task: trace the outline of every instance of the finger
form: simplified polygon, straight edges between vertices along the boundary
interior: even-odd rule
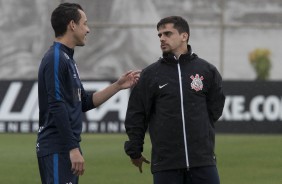
[[[137,73],[141,73],[143,71],[141,70],[136,70],[133,72]]]
[[[134,76],[135,81],[136,80],[139,80],[140,76]]]
[[[81,175],[81,165],[80,167],[81,163],[76,163],[75,166],[75,170],[74,168],[73,174],[77,176]]]
[[[77,175],[77,164],[75,163],[73,163],[72,171],[74,172],[71,172],[75,175]]]
[[[84,171],[84,163],[80,163],[82,164],[79,164],[79,175],[83,175]]]
[[[132,82],[131,80],[130,86],[132,86],[136,84],[137,82],[137,80],[133,80]]]
[[[75,169],[75,163],[72,163],[71,170],[72,171],[76,170]]]
[[[83,175],[85,171],[85,164],[83,162],[82,170],[82,174],[80,175]]]
[[[136,70],[132,72],[133,75],[137,75],[141,73],[141,70]]]
[[[76,163],[72,163],[72,173],[75,175],[77,175],[77,164]]]
[[[142,173],[142,164],[140,164],[139,167],[139,172]]]
[[[81,175],[83,175],[85,171],[84,168],[81,172]]]
[[[126,76],[127,76],[133,73],[133,72],[134,71],[130,70],[128,71],[123,75]]]
[[[133,77],[135,78],[139,78],[140,77],[140,73],[132,73]]]
[[[146,164],[150,164],[150,160],[149,162],[148,160],[144,158],[143,162],[148,163]]]
[[[76,165],[75,173],[78,177],[80,175],[79,164],[78,162]]]
[[[77,176],[81,175],[82,170],[81,165],[81,163],[78,163],[77,166],[76,170],[76,174]]]

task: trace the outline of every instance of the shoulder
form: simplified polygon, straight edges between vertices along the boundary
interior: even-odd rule
[[[217,79],[221,79],[221,76],[218,70],[215,65],[214,65],[206,60],[201,58],[196,55],[197,56],[193,59],[193,63],[194,62],[196,66],[199,66],[198,69],[199,74],[203,74],[201,75],[205,76],[205,79],[209,79],[212,80]]]
[[[160,59],[153,63],[143,69],[141,75],[147,75],[145,76],[150,75],[154,74],[154,73],[159,66],[161,61],[160,62],[161,58],[160,57]]]
[[[218,69],[215,67],[216,66],[206,60],[197,56],[198,55],[194,54],[195,55],[193,59],[194,61],[195,62],[200,65],[202,65],[200,66],[209,70],[212,70],[213,71]]]
[[[50,47],[48,51],[47,51],[43,57],[41,64],[42,65],[44,65],[46,67],[57,67],[61,69],[66,68],[68,65],[68,59],[66,55],[62,50],[54,48],[55,47]]]

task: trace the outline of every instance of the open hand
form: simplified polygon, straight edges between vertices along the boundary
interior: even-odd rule
[[[140,158],[136,159],[131,159],[132,163],[137,167],[139,168],[139,172],[142,173],[142,165],[144,161],[147,165],[148,164],[150,163],[145,157],[141,156]]]
[[[117,81],[118,82],[116,82],[119,87],[119,89],[125,89],[133,87],[138,81],[140,76],[141,70],[136,70],[134,71],[129,71],[122,75]]]

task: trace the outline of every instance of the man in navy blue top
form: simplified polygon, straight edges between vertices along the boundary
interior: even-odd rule
[[[79,142],[81,141],[80,135],[82,130],[82,113],[94,108],[100,105],[120,90],[132,87],[139,79],[139,71],[130,71],[121,76],[116,82],[99,92],[91,93],[85,91],[80,79],[76,64],[73,58],[74,50],[76,46],[85,46],[86,36],[90,32],[87,22],[87,18],[83,10],[79,4],[71,3],[62,3],[53,12],[51,18],[51,23],[55,33],[55,39],[54,43],[46,53],[43,58],[39,67],[38,80],[39,106],[39,128],[36,148],[41,179],[42,183],[47,184],[71,183],[73,184],[78,183],[78,176],[83,175],[84,171],[84,159],[81,153]]]

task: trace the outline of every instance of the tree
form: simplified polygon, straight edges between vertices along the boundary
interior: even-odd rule
[[[250,63],[254,69],[257,75],[257,80],[267,80],[269,77],[271,66],[271,62],[270,57],[271,53],[269,49],[259,48],[256,49],[249,53],[249,59]]]

